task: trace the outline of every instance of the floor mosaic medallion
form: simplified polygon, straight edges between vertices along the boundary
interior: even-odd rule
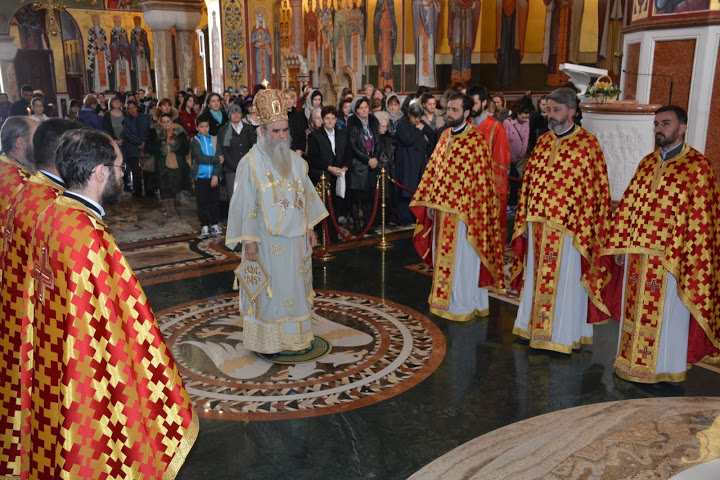
[[[271,363],[242,348],[242,320],[238,311],[237,294],[231,294],[181,305],[158,314],[158,321],[176,360],[200,415],[207,418],[241,420],[273,420],[323,415],[349,410],[379,402],[412,388],[432,373],[442,361],[445,351],[445,338],[432,321],[410,308],[374,297],[344,292],[318,290],[314,306],[313,321],[314,333],[331,343],[331,353],[310,362],[293,365]]]

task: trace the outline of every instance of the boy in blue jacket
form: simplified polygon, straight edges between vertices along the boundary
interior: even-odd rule
[[[192,174],[195,184],[198,218],[202,227],[201,238],[206,238],[211,235],[218,236],[223,234],[219,224],[219,185],[222,173],[222,163],[216,137],[209,134],[210,126],[208,116],[202,115],[196,119],[197,135],[191,140],[192,166]]]

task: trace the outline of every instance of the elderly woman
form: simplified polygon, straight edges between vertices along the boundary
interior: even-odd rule
[[[350,165],[349,185],[350,183],[349,200],[354,222],[354,231],[357,236],[364,228],[360,221],[359,211],[361,203],[365,222],[369,220],[372,210],[376,177],[379,163],[378,158],[380,146],[379,141],[379,122],[374,116],[370,115],[370,109],[369,100],[365,97],[361,97],[355,104],[354,115],[347,120],[347,129],[352,158]]]
[[[176,207],[176,202],[178,193],[184,184],[184,171],[181,167],[182,163],[187,165],[186,157],[189,151],[189,141],[185,130],[180,126],[174,123],[170,113],[161,113],[155,130],[154,141],[150,146],[156,161],[155,169],[164,215],[171,216],[179,213]]]
[[[228,108],[229,122],[220,128],[217,141],[221,154],[220,158],[222,163],[228,200],[231,199],[234,189],[236,169],[240,161],[248,152],[257,140],[255,128],[251,125],[246,124],[243,120],[243,116],[241,106],[234,103]]]
[[[428,161],[429,155],[429,144],[435,144],[435,133],[428,125],[421,120],[423,113],[422,103],[418,101],[410,104],[407,111],[408,115],[400,120],[397,125],[395,137],[397,147],[394,157],[397,181],[411,191],[416,191]],[[412,194],[402,189],[398,189],[396,204],[397,217],[400,224],[407,225],[414,223],[415,217],[409,209],[409,204],[412,198]]]

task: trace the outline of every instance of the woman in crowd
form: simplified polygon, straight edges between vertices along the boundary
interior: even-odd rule
[[[384,110],[386,105],[386,98],[387,98],[385,94],[380,88],[374,90],[371,101],[376,99],[380,101],[381,106],[379,111]]]
[[[207,95],[205,107],[201,115],[205,115],[209,117],[210,126],[210,130],[209,134],[212,136],[217,136],[221,127],[229,121],[227,114],[221,109],[222,99],[220,95],[214,92]]]
[[[78,115],[78,113],[81,107],[79,101],[73,98],[70,102],[69,107],[67,118],[72,121],[77,121]]]
[[[341,131],[346,131],[347,127],[347,120],[349,117],[352,100],[346,98],[342,98],[339,103],[339,106],[337,111],[338,115],[336,122],[337,129]]]
[[[398,122],[395,137],[397,147],[394,157],[396,172],[396,178],[399,183],[411,191],[416,191],[428,161],[428,145],[435,142],[435,132],[421,120],[423,113],[423,106],[419,101],[409,104],[408,109],[408,116],[403,118]],[[415,217],[409,209],[409,204],[412,198],[412,194],[402,189],[398,189],[396,212],[399,223],[403,225],[414,223]]]
[[[198,115],[195,109],[195,104],[196,100],[194,95],[189,94],[185,96],[179,112],[179,120],[186,131],[190,140],[197,134],[196,121]]]
[[[359,209],[361,203],[364,216],[364,222],[368,221],[372,213],[375,184],[379,162],[378,157],[380,147],[379,142],[379,122],[374,116],[370,115],[369,101],[365,96],[356,101],[354,115],[347,120],[347,129],[352,157],[350,168],[350,186],[349,199],[354,222],[355,235],[360,234],[364,227],[360,221]]]
[[[156,115],[159,122],[160,115],[165,114],[169,114],[173,122],[177,122],[179,125],[178,116],[178,111],[172,105],[171,99],[166,98],[162,98],[158,103]]]
[[[178,193],[185,183],[183,178],[184,172],[180,165],[187,164],[186,157],[189,151],[189,140],[185,131],[182,127],[174,123],[170,113],[161,113],[154,137],[154,141],[150,146],[156,160],[155,169],[164,215],[168,216],[179,215],[176,202]]]
[[[220,129],[217,140],[218,147],[220,150],[228,201],[231,199],[234,189],[236,169],[241,159],[248,153],[250,149],[257,141],[255,127],[244,122],[241,106],[237,104],[231,104],[228,110],[229,118],[229,122]]]
[[[529,120],[530,112],[530,107],[522,103],[510,117],[503,124],[506,131],[508,140],[510,147],[510,163],[508,173],[509,177],[518,178],[522,178],[524,171],[524,159],[527,154],[530,134],[530,124]],[[508,213],[515,213],[518,198],[518,194],[521,183],[516,181],[509,181],[509,195],[506,204],[509,205],[508,209]]]
[[[307,104],[305,107],[305,114],[309,122],[310,119],[310,115],[315,108],[319,108],[322,109],[323,103],[323,98],[322,93],[318,90],[314,90],[310,93]]]
[[[45,108],[44,101],[42,97],[34,97],[31,101],[31,107],[32,113],[30,117],[38,122],[42,122],[48,119],[47,115],[44,112]]]
[[[512,113],[512,111],[506,108],[506,100],[504,94],[501,92],[497,92],[492,95],[492,99],[495,106],[495,117],[502,123],[509,118]]]
[[[309,177],[316,186],[324,173],[330,185],[330,191],[335,215],[339,216],[343,215],[343,209],[344,200],[335,194],[337,178],[347,171],[350,157],[350,151],[347,141],[346,132],[337,129],[337,110],[332,106],[322,107],[321,114],[322,126],[313,132],[308,138],[308,153]],[[337,242],[337,230],[329,224],[329,235],[332,242]],[[319,234],[324,233],[318,229]],[[322,228],[322,224],[318,225]]]
[[[421,118],[433,131],[437,132],[445,123],[443,119],[436,113],[437,102],[434,96],[428,93],[421,97],[420,101],[423,108],[423,113]]]
[[[312,133],[318,129],[323,126],[323,120],[321,112],[323,108],[317,107],[312,109],[306,132],[306,135],[309,137]]]
[[[111,136],[122,150],[124,141],[124,130],[125,114],[123,110],[123,103],[119,97],[115,96],[108,101],[108,109],[104,114],[102,118],[102,130]],[[126,191],[131,191],[131,181],[130,170],[123,177],[124,187]]]
[[[379,139],[378,170],[384,167],[387,174],[394,178],[394,139],[388,130],[390,119],[390,115],[385,111],[381,111],[373,114],[379,123]],[[387,180],[385,187],[386,219],[389,220],[389,214],[392,210],[393,198],[393,184]],[[381,213],[381,202],[379,202],[378,209],[376,216],[375,225],[379,225],[382,220]]]
[[[374,114],[378,112],[382,111],[382,101],[376,98],[373,98],[370,102],[370,106],[371,114]]]
[[[187,94],[183,91],[178,91],[175,95],[175,100],[174,107],[178,109],[182,109],[186,95]]]
[[[399,98],[396,94],[391,94],[387,100],[387,111],[389,115],[388,132],[394,138],[396,130],[398,121],[404,116],[401,110],[401,106]]]
[[[251,127],[256,130],[259,124],[259,122],[256,111],[253,101],[252,97],[247,97],[242,105],[243,113],[243,122],[247,125]]]
[[[158,104],[157,100],[151,100],[147,105],[146,110],[146,114],[150,117],[151,123],[157,123],[158,119],[158,114],[157,110],[158,108]]]

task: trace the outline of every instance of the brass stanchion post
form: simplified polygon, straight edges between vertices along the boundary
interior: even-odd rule
[[[319,261],[325,262],[329,261],[335,258],[328,250],[327,239],[325,233],[325,227],[321,221],[321,242],[322,248],[324,252],[322,256],[316,257]],[[327,201],[327,195],[329,183],[324,172],[323,172],[321,176],[320,183],[320,187],[322,199],[325,204]],[[322,221],[327,223],[327,218]]]
[[[382,198],[381,201],[381,241],[375,247],[384,251],[394,247],[394,245],[386,240],[386,185],[387,175],[386,168],[382,166],[380,176],[380,193]]]

